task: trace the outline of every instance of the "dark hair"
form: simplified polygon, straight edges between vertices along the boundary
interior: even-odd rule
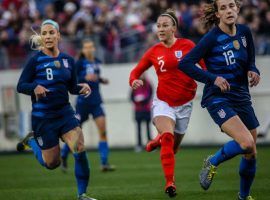
[[[86,43],[95,43],[90,39],[84,39],[81,43],[81,49],[79,53],[79,57],[78,55],[79,59],[85,58],[85,56],[82,51],[83,45]]]
[[[215,13],[218,12],[218,8],[217,3],[218,0],[212,0],[212,2],[205,5],[204,9],[203,10],[203,17],[202,15],[201,20],[203,24],[203,26],[207,31],[213,27],[213,25],[218,25],[220,21],[219,18],[217,18]],[[241,6],[241,0],[234,0],[236,4],[236,5],[239,9]]]
[[[167,17],[171,18],[172,21],[174,26],[178,27],[178,19],[177,19],[175,11],[172,9],[167,9],[164,13],[160,14],[159,17],[164,16],[169,16]]]

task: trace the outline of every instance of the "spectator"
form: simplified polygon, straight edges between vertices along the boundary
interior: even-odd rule
[[[133,103],[136,124],[137,134],[137,145],[134,150],[139,153],[142,149],[142,128],[141,130],[142,123],[145,123],[148,142],[149,140],[150,142],[151,138],[150,124],[151,118],[151,109],[152,95],[153,91],[151,83],[147,78],[145,75],[142,75],[141,79],[144,83],[143,86],[135,90],[132,90],[131,95],[131,100]]]

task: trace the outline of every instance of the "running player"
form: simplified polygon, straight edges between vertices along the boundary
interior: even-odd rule
[[[178,61],[191,50],[195,45],[192,41],[182,38],[176,38],[175,35],[178,25],[177,17],[175,15],[174,11],[169,9],[158,17],[157,22],[157,35],[160,42],[152,47],[145,53],[140,61],[130,74],[129,84],[133,89],[137,89],[143,85],[143,81],[139,79],[143,72],[153,65],[158,77],[158,83],[157,92],[152,104],[153,122],[159,134],[154,140],[149,142],[146,147],[146,151],[151,151],[157,147],[161,146],[160,154],[161,162],[166,181],[165,192],[171,197],[176,196],[176,189],[174,175],[175,160],[174,155],[187,129],[192,109],[192,100],[196,94],[197,85],[194,81],[179,70],[178,69]],[[199,62],[203,66],[203,62]]]
[[[114,166],[109,164],[108,160],[109,150],[107,141],[106,128],[106,122],[105,113],[102,104],[103,103],[99,87],[100,83],[103,84],[108,84],[109,82],[108,80],[100,76],[100,67],[101,61],[96,58],[94,54],[95,52],[95,47],[94,43],[90,40],[84,40],[82,43],[82,49],[79,56],[79,59],[76,64],[77,68],[77,75],[79,83],[87,83],[91,87],[92,91],[91,95],[86,98],[82,96],[78,96],[76,106],[76,115],[79,120],[81,125],[87,120],[90,114],[92,115],[98,129],[99,133],[99,143],[98,147],[100,155],[101,165],[101,169],[103,172],[116,170]],[[63,148],[61,153],[62,161],[62,169],[65,171],[67,168],[67,157],[69,152],[69,148],[66,144]]]
[[[18,92],[31,96],[32,104],[32,128],[34,132],[26,136],[17,146],[18,151],[22,151],[28,148],[32,148],[33,152],[40,164],[48,169],[54,169],[59,166],[61,161],[60,156],[59,138],[61,138],[69,147],[73,153],[75,160],[75,176],[77,181],[78,195],[78,200],[93,200],[86,195],[89,178],[89,167],[87,157],[84,148],[84,141],[82,131],[79,123],[69,102],[68,91],[72,94],[80,94],[87,97],[91,91],[89,85],[82,83],[77,85],[76,71],[74,61],[70,56],[59,51],[58,45],[60,38],[59,26],[54,20],[44,20],[41,26],[41,35],[36,34],[32,36],[31,41],[39,50],[27,63],[20,77],[17,87]]]
[[[257,85],[260,80],[260,74],[255,65],[254,45],[250,29],[244,25],[236,24],[237,19],[241,3],[237,0],[215,0],[205,8],[203,17],[204,23],[209,30],[215,23],[217,25],[205,35],[198,44],[179,64],[179,68],[191,77],[205,84],[202,100],[202,107],[206,107],[213,120],[220,126],[221,130],[231,137],[233,140],[227,143],[218,151],[212,156],[210,156],[205,160],[203,168],[200,174],[200,184],[205,191],[210,187],[218,165],[225,161],[230,159],[239,154],[243,154],[240,164],[239,170],[240,178],[240,191],[237,199],[253,199],[250,195],[250,189],[255,176],[256,168],[256,141],[257,133],[256,128],[260,125],[257,119],[252,106],[249,88]],[[203,58],[205,60],[208,71],[204,71],[196,68],[194,64]]]

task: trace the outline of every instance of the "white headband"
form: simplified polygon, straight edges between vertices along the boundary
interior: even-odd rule
[[[178,24],[174,18],[175,17],[173,17],[169,14],[165,13],[160,15],[161,16],[167,16],[171,18],[175,24],[177,27],[178,25]]]

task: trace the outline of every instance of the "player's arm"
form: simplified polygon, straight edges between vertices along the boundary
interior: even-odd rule
[[[71,79],[69,83],[68,89],[70,93],[76,95],[80,94],[88,96],[91,92],[91,90],[88,84],[84,83],[82,83],[78,84],[77,75],[77,68],[73,59],[70,59],[71,69]]]
[[[196,66],[196,65],[206,54],[209,47],[209,42],[207,37],[202,38],[199,43],[181,60],[178,66],[178,68],[192,78],[198,81],[206,84],[207,83],[214,83],[214,82],[217,77],[217,76],[207,71],[205,71]]]
[[[38,84],[34,81],[35,73],[34,63],[34,59],[32,57],[27,63],[24,68],[17,84],[17,90],[20,94],[21,93],[28,95],[32,95],[34,94],[34,90],[37,86]]]
[[[204,38],[202,38],[198,44],[180,61],[178,68],[184,72],[186,74],[195,80],[206,84],[213,84],[219,87],[223,93],[229,90],[230,90],[230,86],[226,79],[220,76],[218,76],[208,71],[204,71],[204,70],[196,66],[196,62],[197,63],[203,58],[204,58],[207,53],[207,51],[211,46],[214,42],[209,38],[211,38],[208,33]]]
[[[260,81],[260,73],[258,69],[255,64],[255,51],[253,39],[251,32],[247,27],[247,43],[248,59],[248,76],[250,79],[249,81],[250,87],[257,86]]]
[[[129,84],[133,89],[137,89],[139,87],[143,85],[143,81],[139,79],[140,77],[143,73],[145,71],[150,67],[151,67],[152,64],[149,58],[150,56],[150,50],[148,50],[144,55],[136,66],[131,72],[130,75],[129,80]]]
[[[206,71],[207,69],[205,63],[203,59],[202,59],[200,60],[199,61],[199,62],[195,64],[196,66]],[[188,39],[186,39],[186,43],[189,44],[189,50],[191,50],[196,46],[194,42]]]

